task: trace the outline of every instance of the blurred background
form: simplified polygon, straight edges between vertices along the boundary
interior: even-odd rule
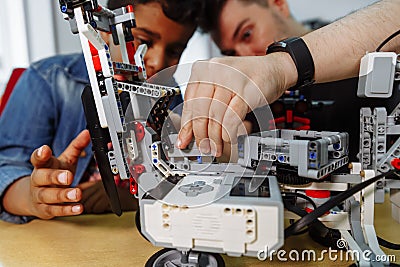
[[[5,85],[12,70],[17,67],[27,67],[31,62],[57,54],[80,52],[81,50],[78,36],[74,36],[70,31],[68,22],[64,21],[61,13],[59,9],[58,1],[52,0],[37,0],[33,1],[25,0],[1,0],[2,6],[0,9],[0,97],[5,87]],[[333,21],[345,15],[370,4],[378,0],[338,0],[334,1],[330,0],[288,0],[293,15],[297,20],[302,21],[319,18],[325,21]],[[190,42],[181,59],[181,63],[186,63],[201,59],[205,59],[216,56],[220,56],[219,51],[210,39],[208,35],[196,32]],[[99,0],[99,3],[105,5],[107,0]]]

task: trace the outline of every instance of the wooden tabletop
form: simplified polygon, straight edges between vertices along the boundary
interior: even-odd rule
[[[153,246],[140,236],[136,228],[134,220],[135,212],[128,212],[119,217],[112,214],[100,215],[82,215],[74,217],[65,217],[47,221],[43,220],[35,220],[23,225],[16,225],[0,221],[0,267],[23,266],[127,266],[142,267],[151,255],[160,249]],[[400,235],[399,226],[391,217],[390,203],[388,201],[383,204],[376,204],[376,229],[378,236],[400,244]],[[276,260],[264,262],[254,258],[244,257],[238,258],[223,256],[227,266],[239,267],[246,266],[304,266],[305,262],[296,262],[290,261],[284,262]],[[285,245],[282,249],[288,252],[295,248],[299,251],[307,249],[313,249],[318,253],[324,248],[312,241],[307,234],[291,237],[285,241]],[[332,262],[326,257],[325,261],[308,262],[306,266],[349,266],[351,262]],[[400,259],[400,252],[384,249],[385,253],[395,255],[397,263]]]

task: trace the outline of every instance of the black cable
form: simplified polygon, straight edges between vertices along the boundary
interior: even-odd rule
[[[396,244],[388,241],[378,236],[377,237],[378,241],[379,245],[380,245],[389,249],[396,250],[400,250],[400,244]]]
[[[299,216],[302,217],[308,214],[307,213],[307,212],[300,208],[290,203],[288,199],[283,198],[284,207],[289,211],[290,211]],[[308,228],[303,229],[305,230],[299,231],[300,232],[293,234],[296,235],[300,235],[305,233],[308,232]]]
[[[336,195],[313,211],[309,213],[285,229],[285,238],[286,238],[298,232],[318,218],[323,215],[328,211],[356,193],[373,183],[387,176],[396,172],[398,170],[392,170],[381,174],[367,180],[352,187],[351,188]]]
[[[313,206],[314,210],[317,208],[317,207],[314,201],[309,197],[307,195],[296,192],[282,192],[282,197],[289,196],[293,196],[297,197],[302,198],[307,201]]]
[[[380,44],[376,50],[376,52],[379,52],[383,47],[385,45],[392,39],[396,36],[400,34],[400,30],[399,30],[395,32],[387,38]]]
[[[342,249],[337,246],[337,241],[341,238],[341,234],[337,229],[333,229],[326,226],[319,220],[315,220],[315,221],[311,223],[308,227],[301,231],[294,234],[295,235],[299,235],[308,232],[310,237],[316,242],[321,245],[326,247],[330,247],[336,249]],[[292,204],[287,199],[283,199],[284,205],[285,208],[301,217],[303,217],[309,213],[299,207]]]
[[[299,232],[294,234],[295,235],[301,235],[306,233],[309,232],[309,228],[306,228],[304,229]]]

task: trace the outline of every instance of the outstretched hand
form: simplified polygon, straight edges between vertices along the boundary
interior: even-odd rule
[[[50,219],[59,216],[79,215],[83,210],[83,206],[79,204],[82,194],[81,189],[68,187],[72,184],[78,160],[81,154],[90,141],[89,131],[84,130],[76,137],[58,158],[52,155],[52,150],[46,145],[39,148],[34,151],[31,156],[31,162],[35,168],[30,177],[25,177],[20,179],[13,183],[4,195],[3,203],[4,207],[8,212],[16,215],[35,216],[42,219]]]

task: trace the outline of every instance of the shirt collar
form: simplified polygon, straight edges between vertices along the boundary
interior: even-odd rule
[[[67,72],[70,74],[73,79],[84,83],[90,83],[89,79],[83,54],[79,54],[79,55],[68,63],[65,68],[66,68]]]

